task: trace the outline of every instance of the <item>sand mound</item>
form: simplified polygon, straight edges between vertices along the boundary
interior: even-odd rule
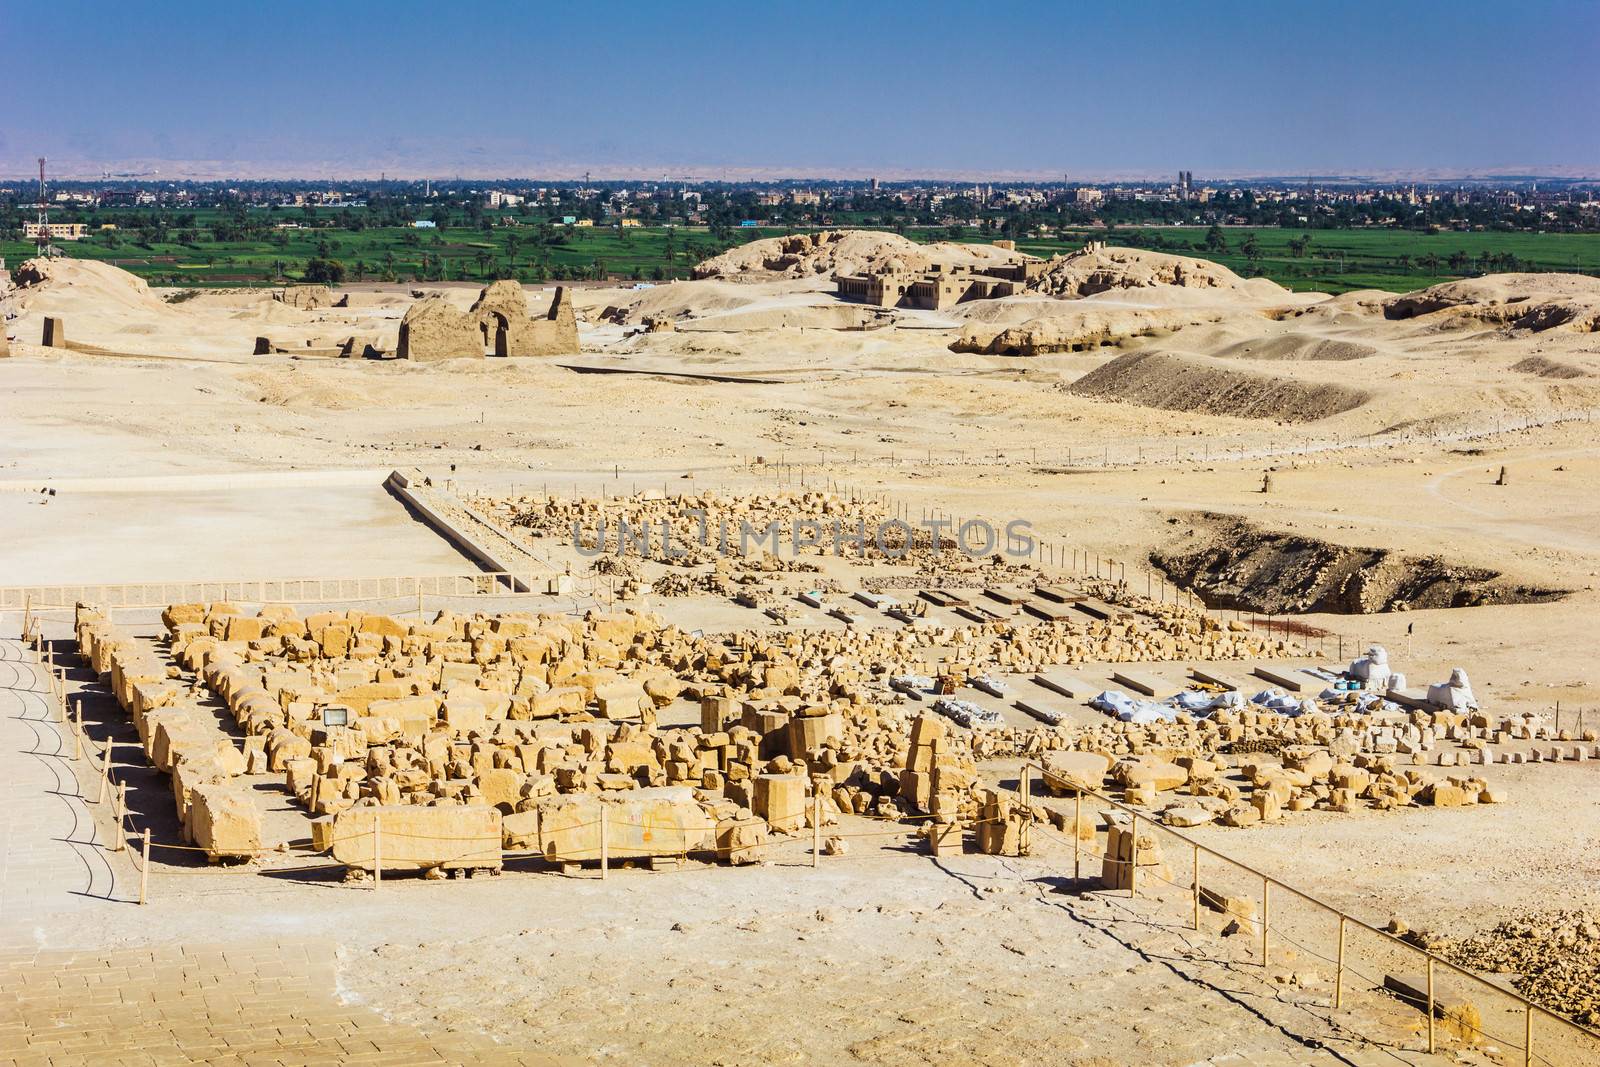
[[[146,282],[134,275],[117,267],[97,261],[63,258],[36,258],[25,261],[17,270],[16,304],[23,309],[31,309],[36,305],[93,307],[102,312],[132,311],[163,316],[173,314],[173,308],[151,291]]]
[[[1592,376],[1590,372],[1578,366],[1541,356],[1529,356],[1512,365],[1512,370],[1549,379],[1568,380]]]
[[[641,291],[631,303],[623,305],[622,321],[638,324],[649,318],[680,320],[704,317],[748,308],[771,300],[782,291],[766,288],[760,289],[718,280],[709,280],[698,282],[676,282]]]
[[[1218,322],[1223,313],[1198,314],[1158,309],[1071,308],[1008,326],[980,321],[968,321],[960,337],[949,346],[952,351],[997,355],[1030,356],[1061,352],[1078,352],[1116,345],[1132,339],[1164,336],[1185,327]]]
[[[695,279],[738,278],[769,280],[778,277],[807,277],[889,270],[924,271],[935,265],[973,267],[1030,260],[1035,257],[986,245],[942,242],[924,245],[893,233],[857,230],[816,232],[755,241],[699,263],[694,270]]]
[[[1242,358],[1262,360],[1342,361],[1368,358],[1378,353],[1377,349],[1367,345],[1298,333],[1291,333],[1275,337],[1252,339],[1238,342],[1216,351],[1212,354],[1224,358]]]
[[[1134,289],[1166,286],[1230,291],[1256,299],[1268,299],[1282,296],[1288,291],[1265,279],[1243,279],[1225,267],[1208,261],[1129,248],[1108,248],[1096,245],[1074,254],[1053,258],[1042,275],[1029,284],[1029,290],[1065,297],[1082,297],[1117,289]]]
[[[1155,408],[1294,423],[1314,421],[1357,408],[1372,398],[1370,393],[1338,384],[1303,381],[1236,370],[1206,358],[1154,352],[1135,352],[1113,360],[1075,382],[1070,391],[1081,396],[1132,403]]]
[[[1405,319],[1447,312],[1452,317],[1520,330],[1538,332],[1558,328],[1576,332],[1600,332],[1600,279],[1571,274],[1535,274],[1522,273],[1492,275],[1446,283],[1389,299],[1382,309],[1388,319]]]
[[[882,309],[856,305],[836,305],[832,306],[793,306],[740,310],[694,319],[678,324],[676,328],[684,332],[707,331],[743,332],[782,329],[823,329],[840,330],[861,329],[888,323],[890,315]]]

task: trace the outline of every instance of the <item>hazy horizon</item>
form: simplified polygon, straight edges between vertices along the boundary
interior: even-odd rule
[[[1019,4],[997,18],[951,2],[905,10],[822,2],[796,18],[785,9],[713,3],[687,7],[617,3],[593,12],[488,2],[460,16],[411,0],[377,8],[287,2],[263,11],[178,2],[143,8],[89,0],[12,10],[9,39],[55,41],[55,47],[13,49],[12,119],[0,133],[0,175],[28,178],[43,154],[57,179],[159,171],[159,178],[457,178],[774,180],[780,178],[1111,181],[1169,177],[1181,168],[1215,180],[1311,174],[1442,181],[1509,174],[1567,178],[1600,175],[1600,118],[1586,106],[1600,5],[1550,0],[1522,7],[1512,24],[1501,6],[1470,0],[1449,7],[1357,1],[1327,10],[1238,1],[1222,9],[1130,3],[1114,10]],[[1522,27],[1542,31],[1537,65],[1515,43]]]

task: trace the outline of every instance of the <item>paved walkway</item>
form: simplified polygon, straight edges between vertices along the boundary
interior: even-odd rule
[[[172,942],[121,948],[104,944],[158,934],[137,904],[138,874],[132,852],[108,851],[109,817],[82,796],[70,729],[58,722],[46,670],[19,640],[0,640],[0,1065],[166,1064],[406,1064],[553,1063],[549,1058],[507,1047],[485,1037],[451,1034],[429,1039],[410,1026],[390,1023],[370,1009],[343,1001],[336,988],[336,949],[330,941],[274,941],[205,945]],[[72,940],[106,945],[82,950],[40,949],[49,927],[53,943],[68,929]],[[80,780],[92,784],[98,763],[86,746]]]
[[[335,987],[335,952],[331,945],[314,942],[267,942],[250,945],[167,945],[97,952],[0,953],[0,1066],[74,1067],[107,1064],[143,1065],[199,1063],[258,1067],[293,1064],[557,1064],[563,1061],[473,1035],[450,1034],[428,1039],[411,1027],[390,1023],[369,1008],[341,1002]]]
[[[136,899],[137,886],[128,854],[116,855],[106,849],[108,826],[102,830],[82,793],[72,759],[73,746],[69,729],[57,721],[46,668],[34,662],[33,652],[17,640],[0,640],[0,813],[0,945],[16,945],[32,922],[47,915],[71,911],[106,910],[106,902]],[[86,767],[92,752],[85,748]]]

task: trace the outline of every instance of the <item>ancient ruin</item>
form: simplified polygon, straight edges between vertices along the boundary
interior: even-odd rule
[[[549,310],[541,317],[530,317],[526,293],[518,282],[502,279],[483,289],[470,311],[476,318],[485,346],[496,356],[518,357],[573,354],[578,351],[578,331],[570,297],[565,287],[556,287]]]
[[[399,329],[399,337],[396,358],[424,362],[463,358],[480,359],[484,357],[484,339],[481,325],[474,315],[458,310],[442,296],[430,296],[418,301],[407,311]]]

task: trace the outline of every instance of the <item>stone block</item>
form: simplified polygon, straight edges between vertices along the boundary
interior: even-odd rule
[[[248,788],[234,783],[209,783],[195,786],[189,793],[188,826],[190,839],[199,847],[205,849],[209,858],[250,858],[262,849],[262,831],[260,813]]]
[[[716,823],[694,797],[693,790],[683,787],[662,787],[632,790],[602,798],[582,793],[543,797],[534,804],[539,816],[539,850],[551,861],[598,860],[601,852],[601,808],[606,810],[605,838],[610,857],[620,859],[708,851],[716,848]]]
[[[723,818],[716,825],[716,850],[719,859],[730,864],[741,865],[757,863],[764,860],[769,833],[766,821],[752,815]]]
[[[361,805],[347,808],[335,814],[332,843],[333,859],[347,866],[367,870],[374,869],[376,853],[385,871],[402,870],[485,868],[501,868],[501,813],[495,808],[484,806]],[[381,840],[374,830],[381,825]]]
[[[756,777],[751,808],[756,815],[765,819],[773,830],[795,833],[805,825],[806,779],[800,775],[766,774]]]

